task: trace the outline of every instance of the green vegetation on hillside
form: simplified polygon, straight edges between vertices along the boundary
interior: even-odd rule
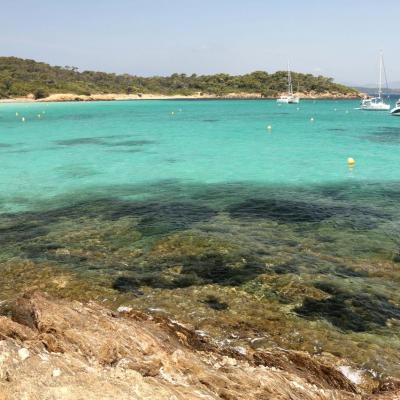
[[[170,76],[141,77],[124,74],[119,75],[111,73],[88,71],[79,72],[77,67],[50,66],[46,63],[12,57],[0,57],[0,98],[7,98],[32,94],[37,98],[42,98],[55,93],[93,94],[106,93],[125,93],[129,94],[150,93],[170,95],[174,94],[189,95],[198,92],[219,95],[223,95],[234,92],[259,93],[266,97],[275,96],[286,90],[287,86],[287,75],[285,71],[280,71],[272,74],[262,71],[257,71],[249,74],[234,76],[222,73],[213,75],[198,75],[174,74]],[[292,73],[294,89],[303,92],[314,92],[319,93],[330,92],[344,95],[349,94],[357,94],[356,90],[337,84],[330,78],[308,74]]]

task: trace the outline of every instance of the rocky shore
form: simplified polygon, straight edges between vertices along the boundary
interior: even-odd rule
[[[141,100],[186,99],[258,99],[265,98],[259,93],[231,93],[221,96],[199,92],[192,95],[173,95],[151,94],[127,94],[115,93],[101,94],[81,95],[70,93],[65,93],[53,94],[44,98],[35,100],[33,95],[18,98],[6,99],[0,99],[0,102],[58,102],[81,101],[102,101],[125,100]],[[311,93],[296,93],[296,95],[303,99],[357,99],[362,97],[362,94],[356,95],[351,94],[347,95],[336,93],[327,92],[323,93],[309,92]]]
[[[123,307],[114,312],[92,302],[86,304],[51,298],[44,294],[37,292],[22,296],[9,304],[2,304],[2,315],[0,319],[0,400],[63,399],[67,400],[80,399],[186,399],[289,399],[293,400],[354,399],[400,399],[400,384],[395,381],[367,383],[349,367],[342,367],[303,352],[287,351],[282,349],[253,351],[241,348],[222,347],[204,332],[200,332],[165,317],[155,316]]]

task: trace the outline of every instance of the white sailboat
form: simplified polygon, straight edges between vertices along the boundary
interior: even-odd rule
[[[400,99],[399,99],[396,104],[394,108],[391,111],[391,115],[398,116],[400,116]]]
[[[280,96],[277,100],[277,103],[294,104],[298,104],[300,100],[301,99],[293,94],[293,90],[291,74],[289,63],[288,64],[288,93],[289,94]]]
[[[390,104],[385,103],[382,97],[382,75],[384,68],[383,55],[381,51],[380,55],[379,70],[378,97],[367,98],[362,99],[360,108],[363,110],[374,111],[385,111],[390,110]]]

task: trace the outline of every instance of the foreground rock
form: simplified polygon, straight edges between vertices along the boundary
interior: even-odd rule
[[[52,299],[40,293],[34,293],[20,298],[6,310],[8,315],[0,317],[0,400],[35,399],[154,399],[303,399],[400,399],[395,383],[386,382],[375,395],[363,395],[358,387],[333,366],[323,364],[304,353],[281,351],[247,353],[242,350],[221,349],[203,335],[195,332],[189,328],[164,318],[155,317],[123,308],[120,313],[114,313],[94,303],[85,304]]]

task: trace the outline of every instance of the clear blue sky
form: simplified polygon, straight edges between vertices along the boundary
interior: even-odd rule
[[[286,67],[286,59],[290,59],[293,70],[333,76],[337,81],[353,83],[372,83],[376,81],[378,51],[383,49],[390,81],[400,81],[400,52],[399,43],[400,5],[398,0],[289,0],[283,1],[251,0],[41,0],[1,0],[0,19],[0,55],[11,55],[44,61],[57,65],[72,65],[81,68],[144,75],[166,75],[174,72],[197,73],[227,72],[236,74],[259,70],[275,71]]]

